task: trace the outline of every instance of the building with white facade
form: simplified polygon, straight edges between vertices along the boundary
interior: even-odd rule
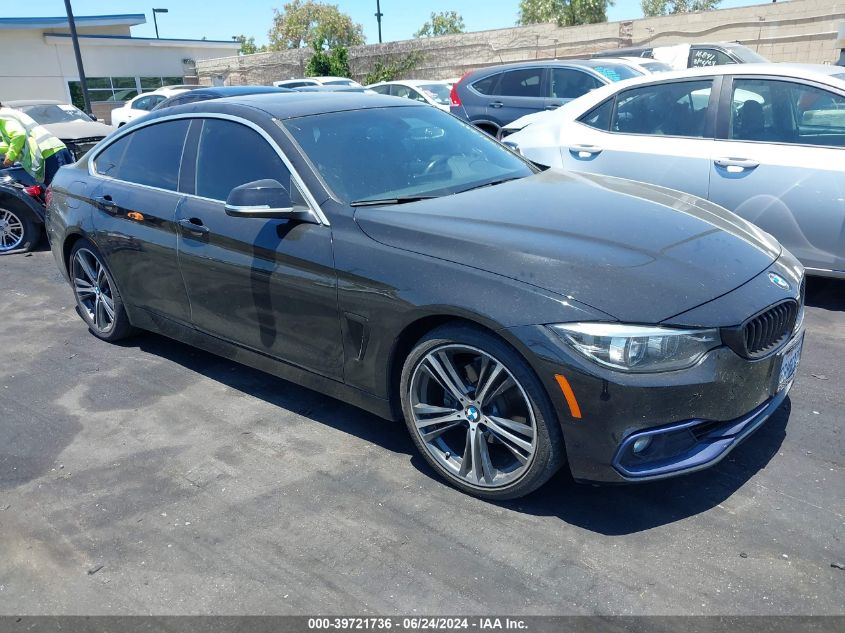
[[[234,41],[219,41],[132,37],[130,28],[147,22],[144,14],[124,14],[120,15],[76,16],[75,20],[91,102],[108,102],[100,110],[110,109],[141,92],[172,84],[195,83],[195,62],[199,60],[236,55],[240,45]],[[56,99],[72,102],[81,107],[82,99],[78,73],[67,18],[63,17],[0,18],[0,48],[2,55],[0,66],[0,101],[24,99]]]

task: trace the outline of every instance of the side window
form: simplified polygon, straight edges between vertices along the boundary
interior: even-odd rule
[[[376,92],[383,95],[389,95],[390,93],[390,85],[382,85],[380,86],[374,86],[369,89],[371,89]]]
[[[712,86],[712,79],[703,80],[665,83],[626,90],[617,96],[616,107],[611,120],[611,131],[625,133],[664,136],[703,137],[706,117]]]
[[[154,124],[137,129],[111,145],[97,157],[95,166],[97,173],[129,182],[173,191],[177,189],[183,147],[189,125],[187,119]]]
[[[725,53],[716,49],[690,49],[688,67],[701,67],[723,65],[737,63]]]
[[[845,147],[845,97],[812,86],[783,81],[760,79],[734,79],[731,110],[730,139],[739,140]]]
[[[530,68],[504,72],[501,80],[495,94],[503,96],[526,97],[542,97],[541,84],[543,69],[539,68]]]
[[[230,121],[215,119],[205,119],[198,144],[196,175],[196,195],[216,200],[225,201],[232,189],[248,182],[263,179],[273,179],[288,187],[290,186],[290,173],[273,148],[255,131],[243,125]]]
[[[604,131],[609,129],[612,112],[613,112],[614,98],[610,98],[601,104],[595,107],[579,119],[580,122],[588,126]]]
[[[553,68],[551,71],[550,94],[551,98],[566,99],[574,99],[602,85],[600,81],[592,76],[582,71],[569,68]]]
[[[496,94],[496,88],[503,73],[497,73],[479,80],[473,83],[472,86],[478,93],[485,95],[491,95]]]
[[[141,97],[135,101],[132,105],[132,109],[147,110],[151,109],[150,101],[150,97]]]
[[[149,106],[145,109],[151,110],[157,105],[166,99],[166,97],[162,95],[156,95],[150,97],[150,101]]]
[[[427,103],[424,97],[416,90],[412,88],[409,88],[407,98],[421,102]]]

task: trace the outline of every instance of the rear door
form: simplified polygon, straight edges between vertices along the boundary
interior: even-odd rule
[[[178,213],[180,265],[190,299],[192,324],[202,331],[327,376],[340,377],[342,370],[342,346],[330,226],[287,220],[227,216],[224,206],[231,189],[258,179],[274,179],[295,191],[291,172],[272,145],[250,123],[218,118],[204,118],[194,124],[190,144],[193,157],[185,170],[184,191],[188,194]]]
[[[606,174],[655,184],[706,197],[708,188],[716,96],[713,78],[663,82],[624,90],[596,107],[567,128],[561,154],[564,166],[575,171]]]
[[[549,78],[545,108],[551,110],[585,94],[590,91],[605,84],[593,75],[578,69],[563,67],[549,69]]]
[[[94,209],[94,240],[105,255],[124,300],[134,306],[185,323],[189,321],[188,300],[177,261],[176,210],[182,196],[178,191],[180,165],[189,123],[184,119],[153,123],[136,128],[110,144],[95,157],[94,164],[95,179],[87,199]]]
[[[492,95],[486,99],[486,118],[501,127],[525,115],[542,110],[545,106],[545,99],[544,86],[546,69],[541,67],[526,67],[503,72]]]
[[[710,199],[747,219],[773,235],[809,268],[845,271],[845,93],[812,83],[763,77],[737,77],[728,80],[720,106],[719,133],[711,154]]]

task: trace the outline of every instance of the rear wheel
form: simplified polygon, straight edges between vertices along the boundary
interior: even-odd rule
[[[69,271],[79,313],[93,334],[102,339],[112,342],[122,339],[132,334],[134,330],[129,322],[121,297],[111,275],[96,247],[87,240],[81,239],[73,247],[70,257]]]
[[[523,496],[545,483],[562,464],[564,456],[562,434],[549,399],[533,371],[519,354],[504,342],[482,330],[462,325],[446,325],[435,330],[421,340],[404,363],[400,384],[403,413],[414,442],[428,463],[448,482],[461,490],[482,498],[503,500]]]
[[[29,214],[5,207],[0,207],[0,254],[6,254],[14,252],[29,252],[36,244],[40,236],[39,224],[34,221]]]

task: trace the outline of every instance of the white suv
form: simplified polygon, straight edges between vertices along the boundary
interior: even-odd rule
[[[123,106],[113,109],[111,115],[111,119],[112,125],[119,127],[138,117],[145,115],[161,102],[170,97],[198,87],[198,86],[175,85],[163,87],[150,92],[143,93],[126,102]]]
[[[310,77],[306,78],[282,80],[273,82],[273,85],[277,87],[283,87],[291,89],[313,86],[335,86],[358,87],[363,87],[359,83],[348,78],[325,76],[323,77]]]

